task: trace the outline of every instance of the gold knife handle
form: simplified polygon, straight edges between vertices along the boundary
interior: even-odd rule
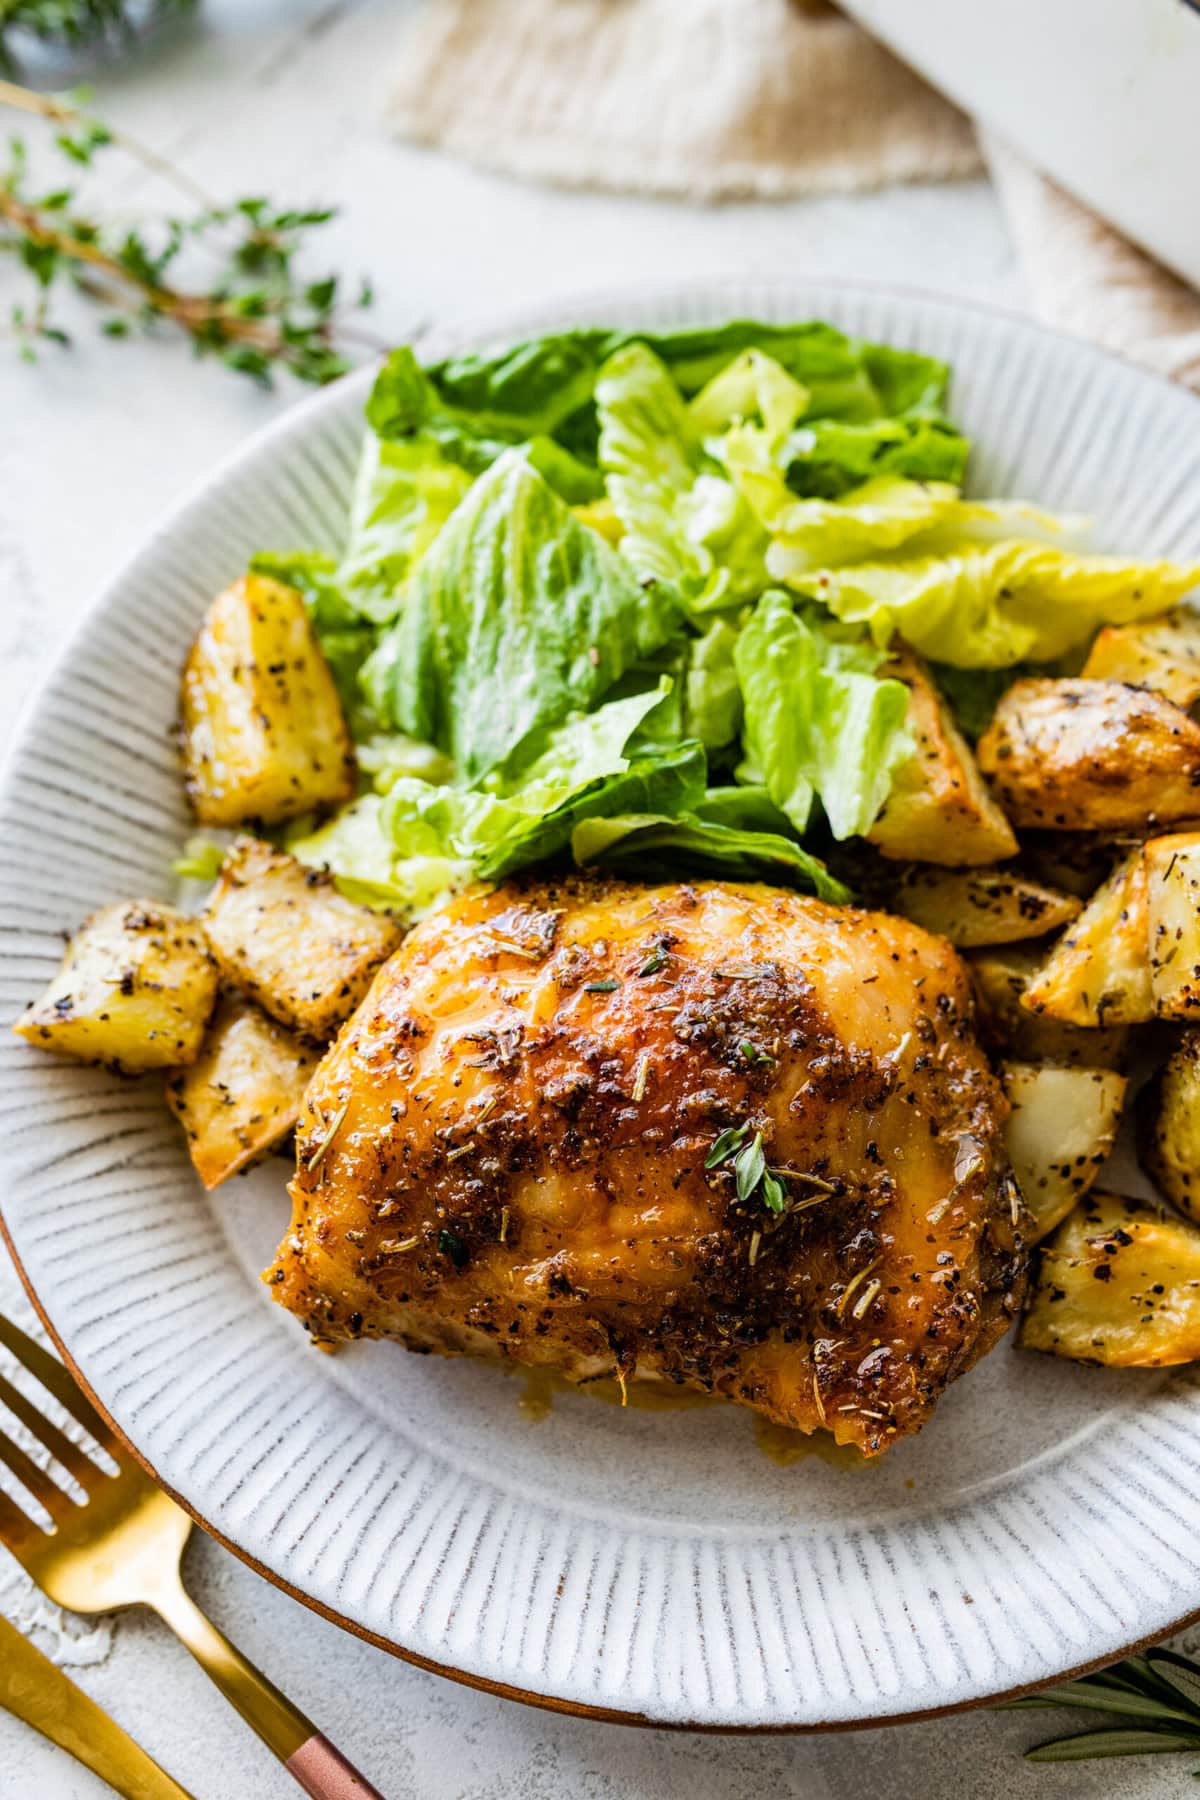
[[[193,1602],[177,1576],[147,1597],[147,1601],[177,1636],[234,1707],[284,1765],[312,1800],[385,1800],[383,1796],[360,1775],[297,1707],[240,1653]]]
[[[0,1617],[0,1704],[85,1765],[127,1800],[194,1800],[190,1793],[179,1785],[94,1701],[6,1620]]]

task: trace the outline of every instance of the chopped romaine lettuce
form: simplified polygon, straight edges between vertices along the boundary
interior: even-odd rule
[[[736,879],[781,881],[808,889],[826,901],[847,901],[851,893],[812,855],[793,839],[775,834],[731,827],[697,815],[661,815],[637,813],[626,815],[615,814],[591,818],[577,825],[572,836],[572,851],[578,864],[602,862],[641,880],[694,867]]]
[[[672,582],[691,611],[701,613],[755,596],[765,583],[765,534],[732,485],[709,459],[681,394],[662,362],[642,344],[632,344],[615,354],[601,369],[595,389],[600,432],[599,453],[611,504],[624,529],[619,548],[639,574]]]
[[[745,775],[760,782],[799,833],[806,828],[814,796],[819,796],[834,837],[864,836],[886,800],[895,770],[912,755],[913,743],[904,725],[910,696],[903,683],[876,675],[881,656],[869,643],[844,641],[815,615],[802,619],[784,594],[774,590],[764,595],[737,643],[736,664],[745,706]]]
[[[962,668],[1001,668],[1026,660],[1051,661],[1083,643],[1104,623],[1122,624],[1167,610],[1200,582],[1200,564],[1139,563],[1113,556],[1084,556],[1052,545],[1017,540],[985,544],[962,538],[922,553],[899,551],[853,566],[822,570],[797,584],[843,621],[865,625],[877,645],[886,646],[896,634],[924,656]]]
[[[518,451],[510,451],[480,477],[415,569],[399,619],[387,630],[363,672],[363,684],[374,711],[387,726],[436,745],[452,757],[464,782],[473,784],[508,760],[532,733],[561,723],[571,712],[590,710],[629,667],[662,648],[680,629],[676,594],[661,582],[640,582],[628,562],[597,533],[582,525]]]
[[[708,751],[718,751],[735,742],[741,730],[743,712],[740,686],[734,660],[739,629],[727,618],[718,618],[691,644],[684,693],[683,728],[685,734],[699,739]]]
[[[345,896],[367,905],[396,911],[414,920],[469,883],[475,872],[471,862],[448,855],[435,831],[416,814],[406,821],[404,830],[384,830],[383,818],[384,800],[377,794],[366,794],[345,807],[320,829],[291,836],[286,847],[305,864],[330,870]]]

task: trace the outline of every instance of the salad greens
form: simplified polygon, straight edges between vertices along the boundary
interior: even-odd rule
[[[820,843],[868,834],[915,745],[907,727],[908,688],[888,674],[887,647],[898,637],[935,663],[944,692],[977,731],[1010,671],[1050,663],[1081,646],[1099,626],[1163,611],[1200,578],[1200,570],[1084,554],[1079,525],[1015,503],[962,498],[968,444],[944,411],[950,371],[933,357],[854,340],[822,322],[784,326],[740,322],[666,334],[597,329],[557,333],[423,367],[407,347],[394,352],[376,379],[342,552],[263,552],[253,566],[298,587],[336,679],[358,750],[360,797],[328,822],[292,828],[290,847],[306,861],[327,864],[352,896],[418,913],[474,876],[493,879],[551,857],[638,871],[708,871],[788,882],[835,900],[847,895],[817,854]]]

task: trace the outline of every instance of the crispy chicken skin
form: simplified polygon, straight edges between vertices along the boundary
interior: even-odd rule
[[[300,1125],[292,1226],[264,1280],[320,1341],[386,1335],[419,1350],[497,1355],[554,1367],[575,1381],[602,1375],[666,1380],[727,1397],[802,1432],[824,1426],[871,1454],[922,1425],[944,1387],[1002,1335],[1016,1308],[1024,1275],[1020,1206],[1001,1144],[1005,1102],[976,1042],[967,975],[945,941],[894,917],[824,904],[770,887],[717,882],[651,887],[571,875],[472,890],[418,925],[383,970],[315,1074]],[[745,1123],[781,1176],[791,1206],[778,1217],[766,1208],[761,1185],[739,1201],[733,1158],[705,1170],[719,1133]]]

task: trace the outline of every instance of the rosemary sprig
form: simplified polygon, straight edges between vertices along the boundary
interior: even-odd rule
[[[187,200],[189,210],[133,226],[115,223],[86,210],[74,185],[35,186],[25,139],[12,137],[7,164],[0,164],[0,251],[11,256],[30,281],[31,297],[9,306],[7,326],[24,360],[36,360],[38,345],[70,343],[54,312],[54,299],[71,288],[97,306],[103,333],[116,339],[166,323],[185,335],[199,356],[209,356],[266,387],[280,369],[305,382],[324,384],[350,367],[342,345],[351,338],[337,275],[307,281],[296,266],[309,233],[335,216],[331,208],[286,209],[256,194],[217,204],[189,176],[150,149],[81,110],[76,104],[0,80],[0,104],[37,116],[54,126],[53,150],[74,167],[90,168],[99,153],[115,146],[170,183]],[[214,274],[198,289],[181,285],[179,267],[194,248],[215,257]],[[371,303],[370,286],[363,283],[350,304],[357,309]]]
[[[1060,1762],[1145,1754],[1161,1754],[1188,1751],[1200,1755],[1200,1662],[1170,1650],[1156,1649],[1054,1689],[1009,1703],[1006,1711],[1062,1707],[1080,1708],[1110,1715],[1121,1723],[1047,1740],[1024,1753],[1033,1762]]]

